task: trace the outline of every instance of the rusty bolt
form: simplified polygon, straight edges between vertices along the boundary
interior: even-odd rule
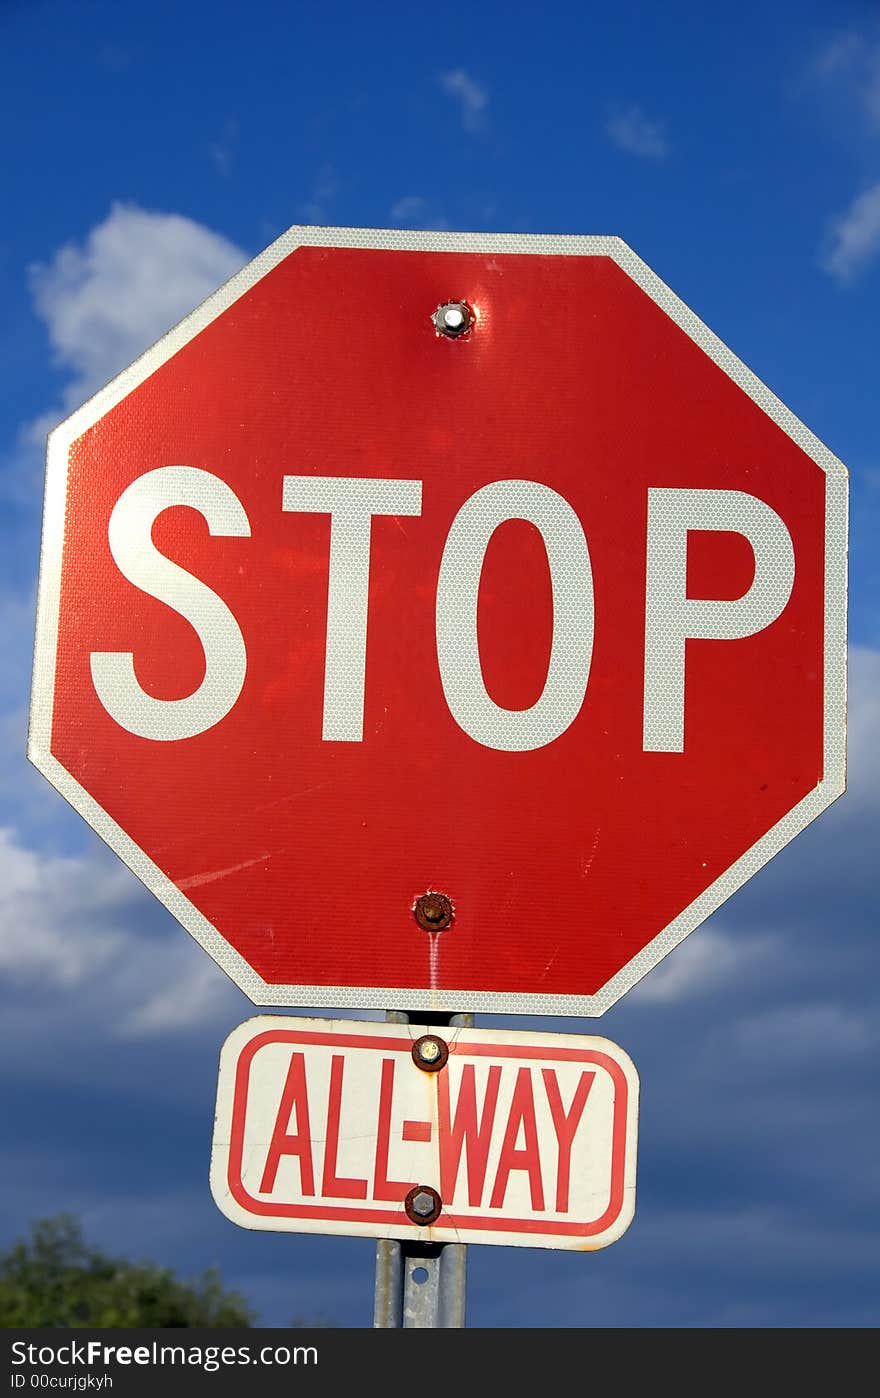
[[[438,932],[448,927],[453,920],[454,910],[452,902],[445,894],[429,891],[416,899],[413,910],[417,923],[425,930],[431,932]]]
[[[412,1057],[417,1067],[427,1072],[437,1072],[445,1066],[449,1056],[449,1049],[443,1039],[433,1034],[428,1034],[420,1037],[413,1043],[411,1051]]]
[[[435,328],[439,334],[449,338],[458,338],[468,333],[474,324],[475,316],[469,305],[463,301],[451,301],[438,306],[432,317]]]
[[[412,1188],[406,1196],[404,1203],[405,1211],[408,1217],[412,1222],[424,1225],[432,1224],[439,1216],[442,1209],[442,1201],[437,1191],[430,1186],[418,1185]]]

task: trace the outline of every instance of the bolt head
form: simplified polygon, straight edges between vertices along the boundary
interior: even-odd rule
[[[421,1041],[418,1048],[419,1056],[424,1062],[433,1063],[440,1057],[442,1050],[439,1042],[435,1039],[424,1037]]]
[[[424,1185],[415,1185],[408,1193],[404,1202],[404,1207],[407,1217],[413,1222],[428,1225],[432,1223],[439,1217],[443,1207],[440,1195],[432,1186]]]
[[[435,1201],[433,1197],[425,1191],[419,1191],[414,1196],[411,1202],[412,1210],[421,1217],[426,1217],[432,1214],[435,1210]]]
[[[416,1039],[411,1046],[411,1056],[417,1068],[427,1073],[435,1073],[441,1071],[446,1065],[449,1055],[449,1049],[443,1038],[434,1034],[426,1034]]]
[[[467,333],[473,326],[475,317],[473,312],[465,301],[452,301],[439,306],[432,317],[436,329],[438,333],[448,338],[457,338]]]
[[[443,930],[453,922],[454,910],[451,900],[446,896],[440,893],[430,891],[417,898],[413,906],[413,910],[416,920],[423,929],[431,932]]]

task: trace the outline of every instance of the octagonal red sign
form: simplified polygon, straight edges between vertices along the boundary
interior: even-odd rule
[[[844,789],[845,469],[618,239],[405,233],[293,228],[50,436],[30,751],[34,762],[256,1003],[600,1014]]]

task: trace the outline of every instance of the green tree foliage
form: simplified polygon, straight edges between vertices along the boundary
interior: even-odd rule
[[[29,1239],[18,1242],[0,1256],[0,1327],[51,1327],[208,1327],[217,1328],[251,1326],[254,1317],[241,1296],[223,1288],[218,1270],[211,1268],[191,1282],[180,1281],[171,1271],[146,1262],[133,1263],[106,1255],[86,1244],[78,1221],[67,1214],[34,1222]]]

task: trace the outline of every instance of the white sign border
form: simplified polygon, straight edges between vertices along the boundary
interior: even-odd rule
[[[845,790],[847,530],[847,470],[841,463],[619,237],[378,230],[295,225],[49,434],[28,752],[30,760],[257,1006],[369,1008],[541,1015],[600,1016]],[[386,987],[286,986],[266,983],[50,752],[69,450],[72,443],[299,246],[497,254],[610,257],[826,474],[824,779],[593,996]]]

